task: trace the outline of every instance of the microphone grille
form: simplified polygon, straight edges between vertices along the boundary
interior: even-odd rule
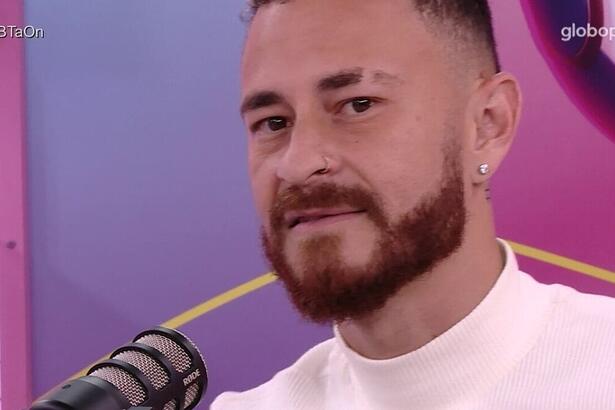
[[[140,383],[138,379],[126,371],[118,367],[112,366],[108,366],[97,369],[88,375],[94,376],[107,381],[115,386],[118,390],[122,392],[126,399],[130,402],[132,406],[137,406],[144,402],[147,396],[144,386]]]
[[[135,341],[135,343],[140,343],[156,349],[169,359],[175,370],[181,373],[185,371],[191,367],[192,363],[190,355],[177,343],[171,339],[162,335],[155,333],[150,333],[144,335]]]
[[[110,358],[123,361],[132,365],[139,369],[147,378],[157,391],[159,390],[170,382],[169,376],[162,366],[158,362],[148,355],[138,351],[129,350],[123,351]]]
[[[199,386],[195,383],[191,384],[186,391],[184,401],[184,408],[187,408],[193,403],[197,396],[199,392]]]
[[[172,401],[167,402],[163,408],[163,410],[176,410],[177,408],[177,402],[174,400],[170,400]]]

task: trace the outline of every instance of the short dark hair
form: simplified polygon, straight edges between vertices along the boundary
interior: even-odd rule
[[[410,0],[414,5],[416,9],[426,20],[442,24],[449,28],[451,33],[466,40],[483,43],[486,50],[493,63],[496,72],[502,71],[500,63],[493,28],[491,11],[487,0]],[[249,0],[247,12],[243,19],[250,22],[261,7],[271,3],[286,3],[290,0]]]

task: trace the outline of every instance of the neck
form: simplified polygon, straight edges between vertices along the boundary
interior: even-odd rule
[[[489,205],[485,202],[478,211],[469,215],[463,242],[459,249],[431,271],[409,284],[388,300],[383,308],[360,320],[348,320],[339,324],[339,331],[344,340],[354,351],[367,358],[374,359],[390,359],[414,351],[443,333],[461,320],[471,312],[487,294],[496,281],[504,265],[502,254],[497,243]]]

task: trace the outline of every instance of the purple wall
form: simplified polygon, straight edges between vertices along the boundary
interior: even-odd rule
[[[247,177],[244,136],[238,113],[238,69],[244,28],[238,17],[244,0],[186,0],[179,4],[160,0],[124,2],[114,1],[82,2],[56,0],[54,2],[26,1],[26,22],[45,29],[45,39],[27,41],[28,127],[34,393],[38,396],[134,336],[139,330],[163,322],[196,305],[268,271],[257,246],[258,221],[253,210]],[[499,232],[502,237],[615,271],[614,245],[615,219],[615,144],[593,126],[564,93],[534,43],[518,2],[494,2],[497,32],[504,68],[517,74],[525,94],[525,111],[517,142],[492,186]],[[202,409],[222,390],[242,390],[262,382],[293,361],[311,345],[330,336],[330,329],[303,323],[293,311],[279,285],[274,283],[200,317],[180,328],[196,341],[207,360],[212,379]],[[521,265],[541,280],[572,284],[584,290],[615,295],[613,284],[524,257]]]
[[[238,68],[244,28],[238,17],[244,1],[192,1],[177,4],[165,1],[141,2],[83,2],[63,1],[26,3],[27,23],[45,28],[45,39],[27,42],[28,124],[32,267],[34,393],[39,395],[134,336],[141,329],[158,324],[230,288],[266,272],[257,243],[257,221],[252,208],[246,167],[243,129],[238,114]],[[206,356],[212,377],[207,401],[224,388],[245,387],[290,361],[305,347],[326,335],[295,319],[276,285],[268,287],[185,327]],[[248,322],[238,328],[241,318]]]

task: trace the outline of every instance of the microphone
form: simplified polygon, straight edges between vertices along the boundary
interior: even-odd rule
[[[132,343],[123,345],[112,353],[109,359],[94,365],[88,372],[86,376],[70,381],[33,404],[31,410],[190,410],[194,408],[206,390],[208,382],[206,365],[196,345],[180,332],[162,327],[156,327],[142,332],[133,339]]]

